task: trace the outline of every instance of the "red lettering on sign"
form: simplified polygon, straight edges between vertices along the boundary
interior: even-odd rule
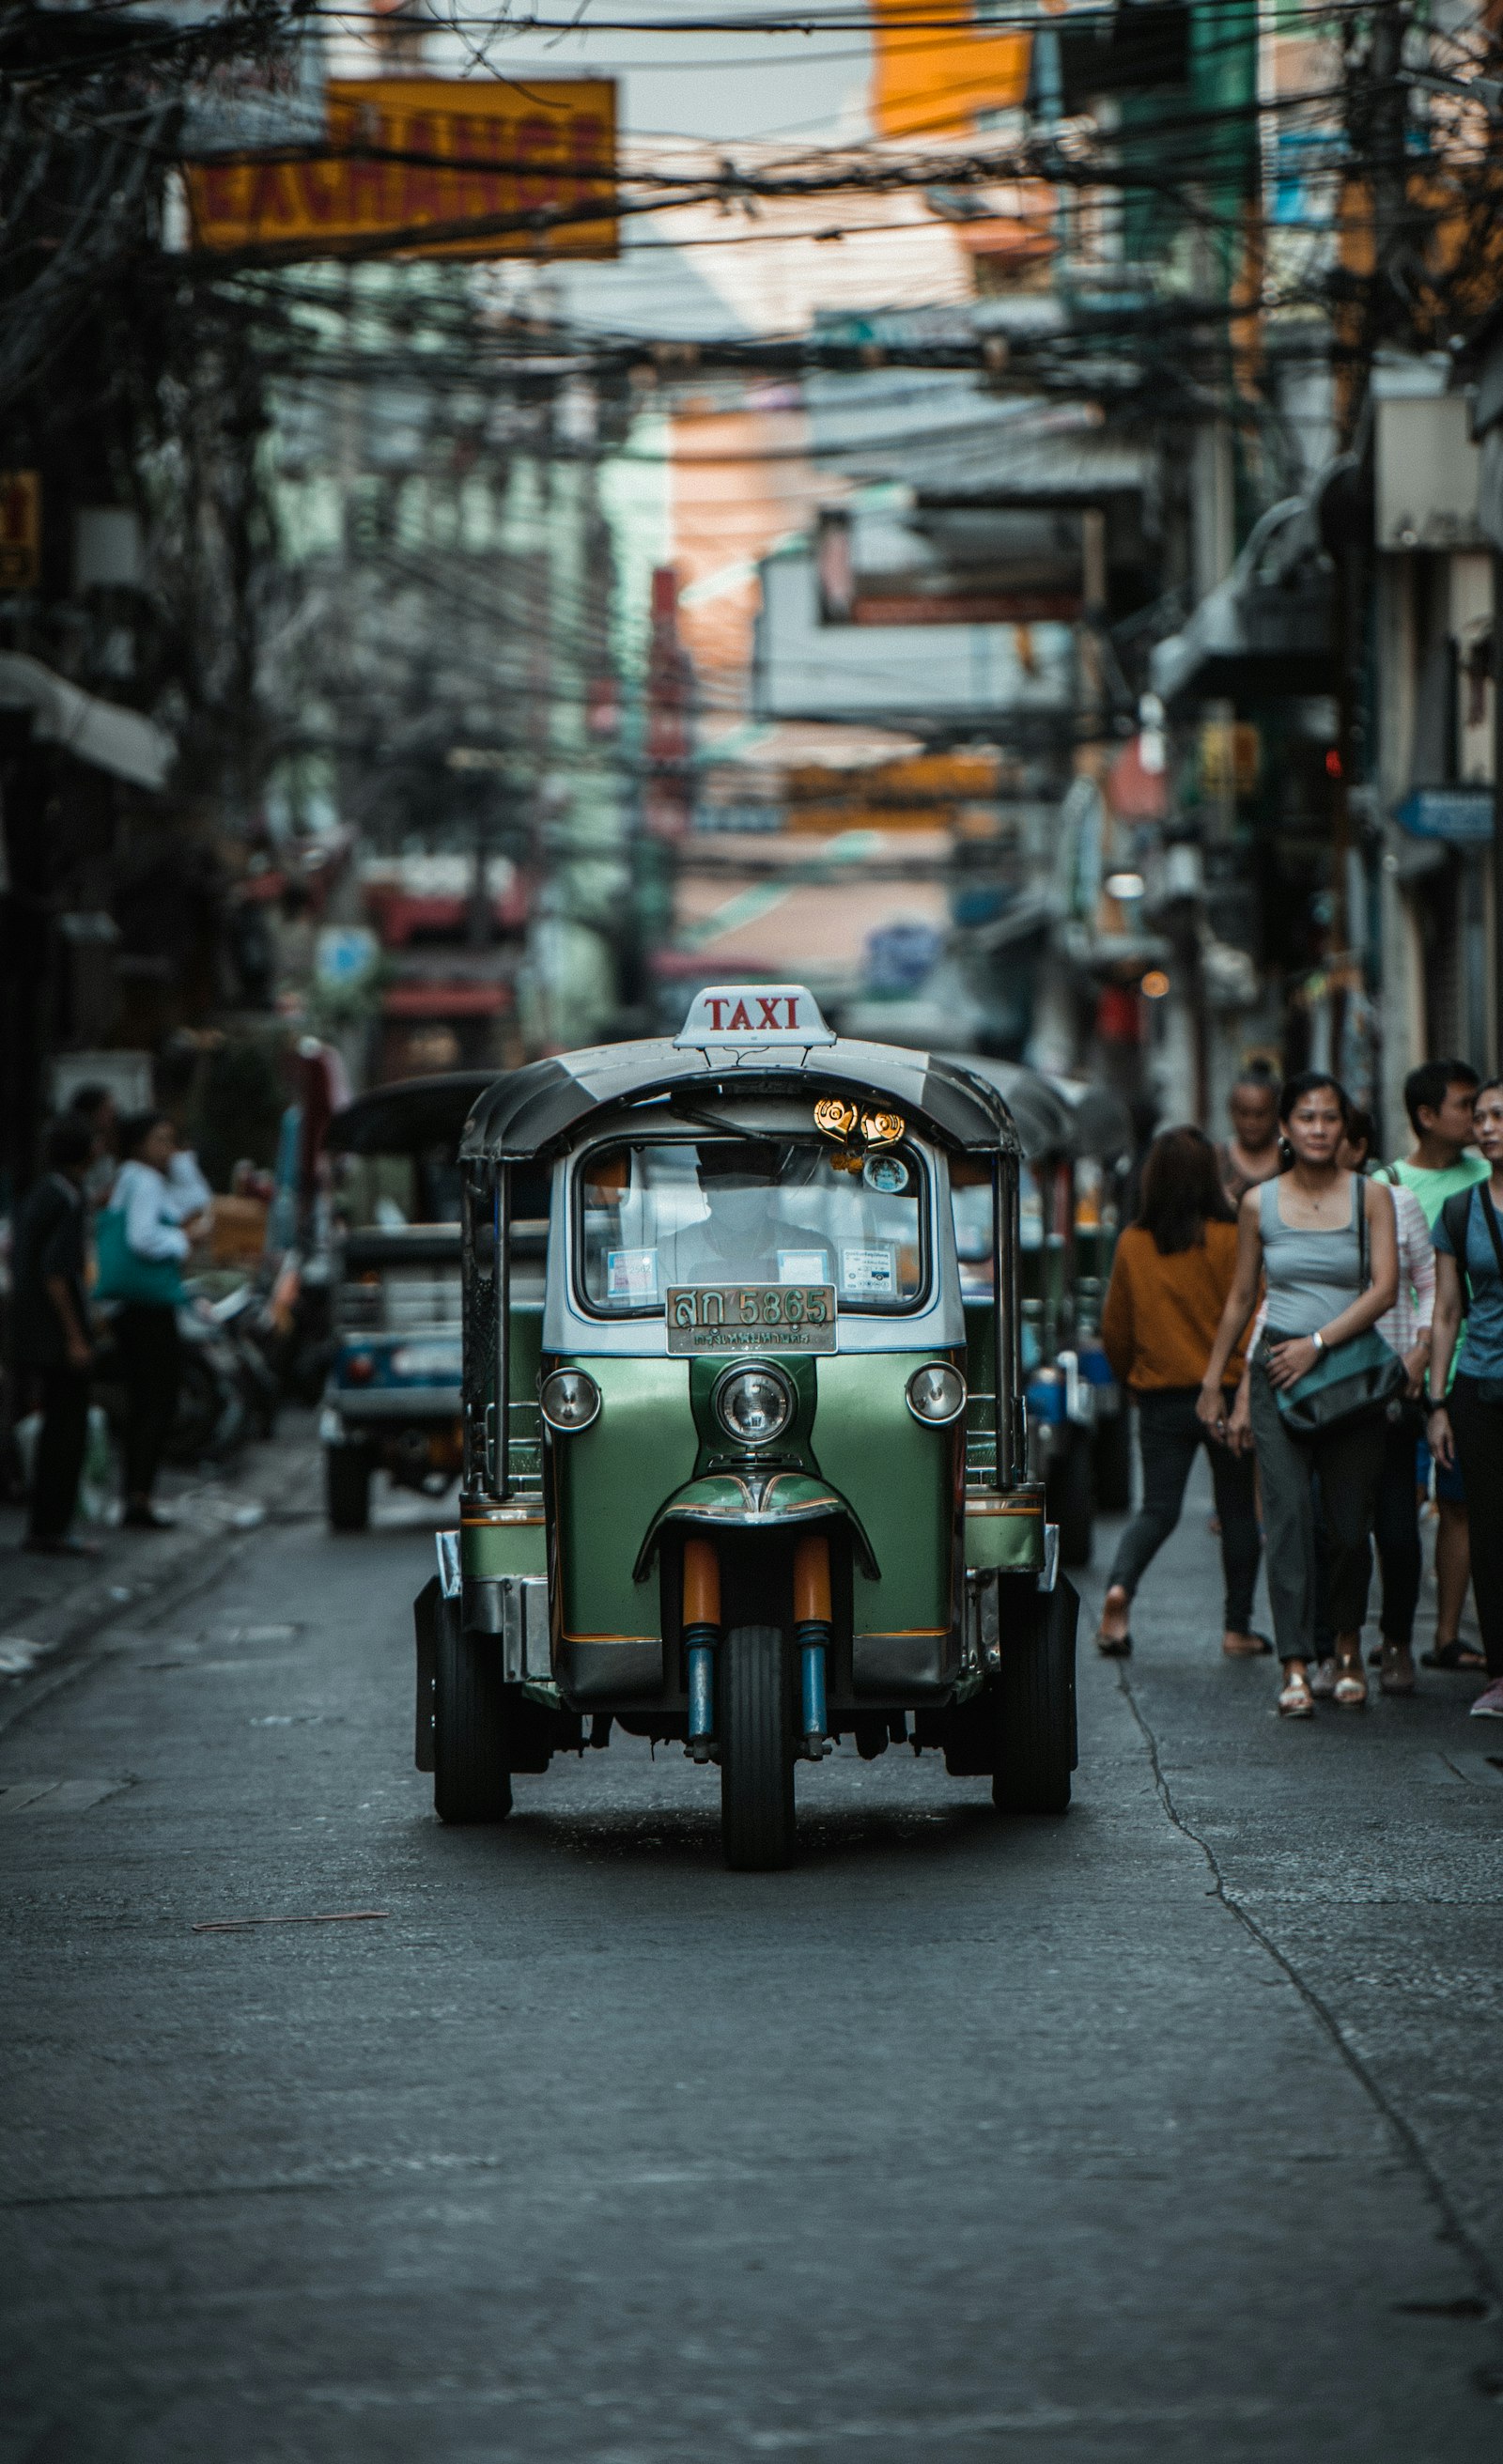
[[[787,1024],[790,1029],[795,1028],[798,1023],[797,1012],[798,1002],[796,995],[789,995],[787,999],[787,1008],[788,1014]]]
[[[779,1024],[777,1010],[777,997],[758,996],[761,1013],[760,1025],[777,1031]]]
[[[731,1031],[740,1028],[751,1031],[752,1022],[743,1000],[738,999],[735,1008],[728,1023]]]
[[[718,1031],[721,1025],[721,1011],[727,1005],[724,998],[706,996],[708,1005],[712,1013],[712,1024]]]

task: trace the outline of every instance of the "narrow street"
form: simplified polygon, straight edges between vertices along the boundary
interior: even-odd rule
[[[1083,1650],[1077,1802],[1064,1822],[999,1823],[983,1781],[949,1781],[938,1757],[840,1755],[802,1789],[802,1864],[788,1875],[722,1871],[713,1787],[678,1755],[626,1743],[518,1783],[519,1811],[503,1831],[443,1832],[411,1763],[410,1597],[432,1565],[431,1512],[383,1497],[368,1536],[332,1542],[316,1513],[309,1505],[217,1544],[224,1572],[206,1588],[203,1562],[134,1624],[124,1611],[60,1685],[11,1689],[0,1760],[5,1909],[4,2275],[11,2290],[0,2454],[20,2464],[359,2464],[421,2455],[452,2464],[649,2464],[756,2455],[915,2457],[1468,2459],[1499,2452],[1503,2169],[1495,2130],[1503,1756],[1461,1679],[1426,1678],[1423,1700],[1280,1727],[1267,1664],[1223,1664],[1205,1485],[1139,1600],[1138,1655],[1124,1673]],[[228,1920],[360,1912],[373,1921],[195,1931]],[[1081,1627],[1087,1636],[1109,1549],[1102,1529]]]

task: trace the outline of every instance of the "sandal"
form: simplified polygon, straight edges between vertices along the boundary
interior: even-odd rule
[[[1332,1692],[1332,1699],[1337,1707],[1351,1708],[1365,1707],[1368,1700],[1368,1681],[1359,1656],[1350,1660],[1339,1660],[1337,1664],[1339,1672]]]
[[[1421,1663],[1424,1667],[1453,1673],[1479,1673],[1486,1668],[1485,1659],[1480,1651],[1464,1643],[1459,1638],[1421,1654]]]
[[[1308,1679],[1302,1674],[1289,1679],[1278,1695],[1277,1707],[1279,1716],[1289,1718],[1310,1718],[1314,1716],[1315,1705]]]
[[[1411,1662],[1406,1672],[1401,1669],[1401,1646],[1386,1641],[1382,1647],[1379,1685],[1382,1695],[1405,1698],[1412,1697],[1416,1691],[1416,1681]]]
[[[1246,1657],[1271,1656],[1273,1648],[1271,1639],[1255,1630],[1249,1630],[1247,1638],[1249,1648],[1238,1649],[1228,1645],[1224,1638],[1222,1648],[1224,1656],[1234,1659]]]
[[[1133,1639],[1130,1633],[1120,1637],[1111,1637],[1098,1630],[1095,1639],[1096,1647],[1101,1656],[1113,1658],[1125,1658],[1132,1655]]]

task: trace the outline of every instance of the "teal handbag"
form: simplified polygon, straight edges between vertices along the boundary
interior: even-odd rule
[[[1290,1436],[1312,1438],[1369,1415],[1397,1415],[1409,1381],[1405,1364],[1373,1327],[1335,1346],[1324,1348],[1311,1370],[1290,1387],[1273,1389],[1279,1415]],[[1368,1288],[1365,1192],[1359,1192],[1358,1207],[1358,1239],[1360,1291]],[[1263,1347],[1300,1338],[1277,1332],[1271,1326],[1265,1328]]]
[[[97,1277],[93,1296],[102,1302],[134,1303],[164,1307],[176,1307],[186,1297],[178,1262],[171,1259],[152,1260],[141,1256],[127,1242],[125,1210],[112,1207],[101,1210],[96,1221]]]

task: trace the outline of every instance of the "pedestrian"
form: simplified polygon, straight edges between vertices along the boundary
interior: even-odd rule
[[[1208,1451],[1218,1511],[1225,1588],[1223,1651],[1232,1657],[1267,1652],[1272,1647],[1250,1628],[1260,1554],[1252,1458],[1205,1428],[1196,1412],[1201,1381],[1232,1284],[1237,1257],[1236,1216],[1224,1192],[1216,1149],[1201,1130],[1185,1126],[1162,1133],[1153,1142],[1143,1168],[1138,1217],[1118,1240],[1101,1324],[1102,1341],[1117,1381],[1131,1390],[1137,1405],[1143,1502],[1116,1548],[1096,1639],[1103,1655],[1121,1657],[1132,1651],[1128,1614],[1143,1573],[1179,1521],[1188,1473],[1203,1442]],[[1227,1396],[1223,1417],[1227,1419],[1243,1358],[1235,1349],[1226,1363]]]
[[[1407,1075],[1403,1095],[1414,1137],[1414,1147],[1389,1168],[1400,1183],[1415,1193],[1432,1234],[1447,1199],[1487,1177],[1487,1165],[1470,1149],[1479,1073],[1463,1059],[1426,1062]],[[1470,1542],[1465,1487],[1459,1462],[1432,1466],[1437,1521],[1435,1556],[1437,1617],[1433,1648],[1423,1656],[1425,1665],[1447,1670],[1482,1671],[1483,1656],[1459,1639],[1470,1577]],[[1432,1468],[1430,1454],[1423,1440],[1419,1470],[1420,1485],[1429,1487]]]
[[[1339,1707],[1358,1707],[1368,1698],[1359,1642],[1369,1576],[1369,1545],[1387,1427],[1380,1409],[1356,1411],[1298,1436],[1286,1426],[1285,1412],[1311,1404],[1311,1372],[1324,1384],[1327,1355],[1369,1331],[1397,1300],[1398,1268],[1394,1208],[1385,1190],[1341,1165],[1340,1151],[1348,1109],[1342,1089],[1329,1073],[1312,1069],[1285,1083],[1278,1107],[1288,1167],[1280,1177],[1249,1190],[1240,1203],[1235,1276],[1205,1371],[1197,1409],[1204,1424],[1220,1434],[1227,1428],[1225,1390],[1227,1364],[1252,1315],[1262,1275],[1269,1293],[1268,1325],[1254,1351],[1245,1398],[1240,1393],[1229,1422],[1234,1442],[1250,1427],[1261,1480],[1270,1591],[1282,1680],[1277,1707],[1288,1718],[1313,1715],[1310,1665],[1316,1652],[1315,1482],[1326,1528],[1331,1603],[1339,1668],[1333,1698]],[[1370,1346],[1352,1359],[1364,1367]]]
[[[1279,1169],[1278,1120],[1279,1084],[1265,1063],[1249,1063],[1234,1084],[1227,1103],[1232,1126],[1232,1136],[1216,1148],[1216,1156],[1227,1198],[1234,1211],[1247,1190],[1275,1177]]]
[[[172,1125],[166,1115],[149,1111],[123,1121],[120,1137],[124,1159],[99,1228],[100,1299],[115,1302],[114,1333],[127,1400],[123,1447],[123,1525],[139,1529],[167,1529],[170,1523],[152,1505],[152,1491],[176,1408],[180,1373],[180,1346],[176,1311],[183,1295],[181,1263],[188,1254],[194,1219],[185,1223],[183,1199],[168,1176],[176,1144]]]
[[[1418,1509],[1417,1448],[1424,1441],[1425,1412],[1421,1397],[1428,1360],[1435,1281],[1434,1248],[1419,1199],[1384,1167],[1377,1177],[1379,1185],[1388,1187],[1395,1212],[1399,1286],[1395,1308],[1378,1322],[1377,1332],[1405,1364],[1405,1392],[1388,1407],[1383,1459],[1375,1506],[1373,1535],[1381,1574],[1382,1595],[1380,1648],[1373,1656],[1380,1669],[1380,1690],[1388,1695],[1411,1697],[1416,1683],[1412,1651],[1413,1627],[1424,1569]],[[1349,1112],[1338,1159],[1346,1170],[1364,1173],[1377,1138],[1372,1114],[1354,1107]],[[1322,1578],[1317,1624],[1317,1663],[1310,1683],[1316,1698],[1333,1696],[1339,1675]],[[1316,1562],[1323,1578],[1327,1553],[1320,1548]]]
[[[1475,1131],[1487,1176],[1447,1200],[1435,1228],[1437,1285],[1429,1364],[1429,1392],[1434,1403],[1429,1423],[1429,1444],[1439,1466],[1459,1461],[1468,1495],[1479,1507],[1470,1535],[1472,1574],[1489,1683],[1471,1705],[1471,1715],[1503,1719],[1503,1080],[1492,1079],[1476,1090]],[[1453,1379],[1450,1371],[1465,1306],[1465,1331]]]
[[[94,1134],[86,1121],[66,1113],[51,1125],[45,1146],[47,1172],[24,1199],[16,1217],[12,1253],[12,1312],[16,1370],[40,1401],[40,1427],[33,1463],[25,1549],[47,1555],[98,1554],[94,1547],[70,1533],[86,1448],[93,1353],[85,1296],[85,1183],[95,1150]]]
[[[112,1090],[102,1084],[90,1082],[77,1087],[67,1102],[67,1115],[77,1117],[89,1127],[93,1141],[93,1155],[85,1185],[85,1199],[92,1207],[104,1203],[118,1168],[117,1152],[120,1117]]]

